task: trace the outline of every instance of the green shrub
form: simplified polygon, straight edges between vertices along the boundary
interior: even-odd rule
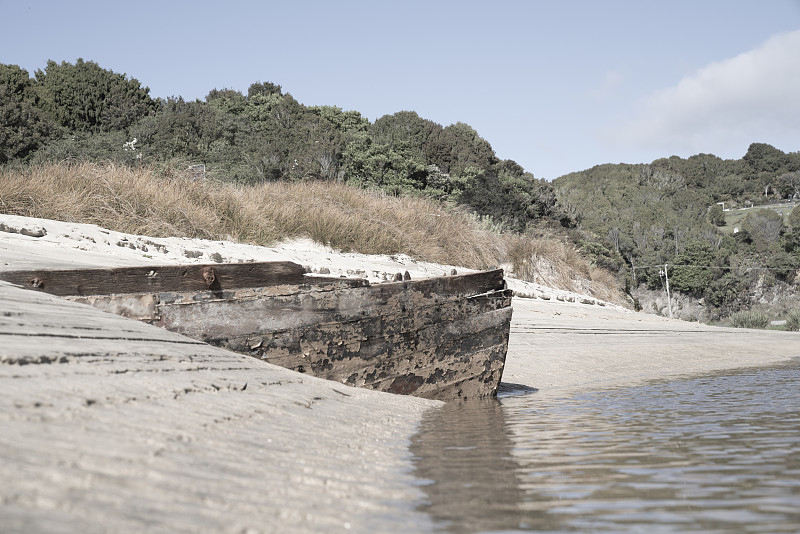
[[[727,315],[737,311],[745,305],[747,298],[746,296],[747,280],[736,273],[732,272],[725,274],[722,278],[713,281],[709,284],[704,293],[704,297],[707,303],[712,306],[719,309],[721,315]]]
[[[480,215],[489,215],[494,220],[503,223],[508,229],[523,233],[529,225],[543,218],[557,219],[563,226],[568,227],[572,224],[569,218],[558,205],[552,185],[548,182],[535,179],[532,174],[523,172],[521,167],[508,160],[500,163],[496,168],[487,170],[470,167],[465,170],[461,178],[465,180],[465,186],[458,199],[459,203],[469,206]]]
[[[732,325],[737,328],[750,328],[765,329],[769,324],[769,317],[763,312],[751,310],[745,310],[731,314],[730,318]]]
[[[706,243],[692,239],[686,245],[683,251],[677,254],[674,261],[675,265],[670,265],[669,279],[673,289],[699,298],[715,278],[715,271],[706,267],[714,264],[714,253],[712,247]]]
[[[796,308],[789,311],[786,320],[786,329],[790,331],[800,331],[800,309]]]
[[[718,227],[725,226],[726,222],[725,219],[725,215],[722,206],[718,204],[714,204],[709,208],[708,212],[708,216],[709,222]]]
[[[793,255],[783,251],[779,251],[769,256],[766,260],[766,266],[769,268],[776,278],[785,282],[790,282],[794,277],[798,267],[798,261]]]

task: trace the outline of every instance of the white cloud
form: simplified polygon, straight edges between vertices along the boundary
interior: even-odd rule
[[[684,152],[694,153],[709,152],[725,157],[740,157],[751,142],[768,142],[788,150],[800,150],[800,30],[773,36],[760,47],[732,58],[710,64],[680,81],[677,85],[655,92],[637,103],[633,120],[606,134],[606,140],[630,147],[657,149],[663,156]]]

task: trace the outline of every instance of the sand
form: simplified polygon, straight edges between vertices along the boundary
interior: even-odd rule
[[[303,375],[78,304],[0,283],[0,523],[2,532],[312,532],[345,530],[415,532],[427,529],[427,519],[408,508],[419,497],[410,473],[411,460],[407,445],[424,410],[437,402],[357,389]]]
[[[412,474],[413,460],[408,446],[425,412],[441,403],[351,388],[302,375],[142,324],[43,294],[0,283],[0,523],[3,532],[422,532],[434,529],[428,517],[414,509],[425,498]],[[577,389],[612,387],[705,372],[777,363],[800,355],[800,334],[724,329],[639,314],[586,297],[511,279],[510,287],[533,298],[515,298],[512,333],[503,381],[537,388],[542,393],[566,395]],[[375,283],[407,270],[413,278],[442,275],[460,267],[418,263],[410,258],[345,254],[301,239],[267,248],[230,243],[171,238],[159,239],[117,233],[94,226],[0,215],[0,270],[185,263],[290,260],[323,274],[367,277]]]
[[[591,306],[538,299],[515,299],[509,349],[502,381],[535,387],[543,392],[561,392],[566,394],[568,390],[636,385],[647,381],[674,378],[731,369],[778,364],[800,356],[800,333],[716,327],[666,318],[612,307]]]

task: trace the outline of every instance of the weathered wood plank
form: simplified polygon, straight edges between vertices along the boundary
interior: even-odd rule
[[[452,366],[444,366],[432,363],[417,368],[406,374],[373,382],[365,386],[372,389],[394,393],[409,394],[426,398],[449,399],[461,399],[476,398],[495,395],[502,376],[507,351],[505,342],[474,350],[467,359],[460,360]],[[492,329],[484,334],[485,339],[499,334]],[[444,350],[452,350],[452,347],[445,347]]]
[[[304,280],[304,284],[313,285],[336,285],[344,287],[363,287],[371,285],[367,279],[357,278],[351,278],[315,275],[306,273]]]
[[[508,306],[511,296],[499,291],[500,295],[477,299],[467,299],[419,308],[402,314],[390,314],[337,323],[314,324],[282,332],[206,340],[213,344],[256,356],[271,363],[324,378],[348,384],[400,393],[411,393],[435,396],[436,384],[456,383],[479,376],[497,378],[482,389],[481,396],[493,394],[502,372],[508,339],[511,310]]]
[[[105,295],[127,293],[147,293],[151,292],[220,290],[250,287],[261,287],[285,284],[303,284],[305,279],[305,270],[300,264],[288,262],[259,262],[251,263],[166,266],[127,267],[115,268],[14,271],[0,272],[0,279],[24,287],[60,296],[77,295]]]
[[[297,354],[315,357],[306,361],[306,365],[315,358],[320,358],[320,364],[324,366],[323,359],[346,360],[357,358],[365,362],[390,356],[395,352],[394,346],[409,346],[413,343],[415,350],[422,341],[432,352],[443,339],[437,340],[425,335],[429,328],[447,329],[452,335],[458,335],[474,326],[472,319],[477,317],[475,328],[489,327],[492,322],[485,315],[498,308],[488,306],[480,310],[456,309],[453,305],[454,310],[450,310],[437,321],[423,320],[414,315],[393,316],[387,315],[342,323],[328,323],[304,325],[293,329],[274,332],[255,332],[221,338],[207,338],[211,344],[224,344],[234,350],[258,356],[266,356],[281,362],[281,354]]]
[[[505,289],[504,271],[500,269],[490,270],[460,275],[387,283],[376,285],[380,290],[378,294],[384,294],[386,299],[395,294],[405,292],[411,289],[426,296],[437,295],[458,295],[463,296],[474,295],[491,291]]]
[[[338,284],[348,287],[364,287],[370,285],[366,280],[316,276],[307,276],[302,265],[288,262],[257,262],[249,263],[148,266],[87,269],[0,271],[0,279],[23,287],[61,296],[111,295],[135,293],[220,291],[281,285],[315,285]],[[426,295],[436,294],[459,295],[477,294],[504,288],[503,269],[493,270],[454,276],[379,284],[380,291],[375,293],[386,300],[411,288]]]
[[[377,318],[387,316],[404,317],[407,312],[412,311],[419,316],[434,313],[448,302],[467,299],[468,295],[452,294],[446,292],[418,291],[420,282],[403,290],[398,283],[350,289],[315,287],[302,290],[280,287],[241,290],[225,299],[207,299],[205,295],[159,295],[156,324],[194,338],[206,340],[253,334],[286,331],[310,325],[332,324],[336,327],[353,320],[361,320],[367,317]],[[385,285],[396,286],[389,289]]]
[[[418,352],[394,353],[395,358],[387,358],[388,362],[403,362],[403,355],[411,361],[404,370],[400,364],[396,366],[371,363],[378,368],[378,372],[370,371],[347,377],[343,382],[349,385],[357,385],[385,391],[430,397],[447,398],[440,395],[441,389],[451,384],[472,380],[476,381],[477,390],[473,397],[494,395],[504,367],[509,328],[506,320],[510,319],[510,310],[499,310],[494,314],[498,318],[488,326],[476,325],[477,320],[457,334],[448,331],[452,325],[438,325],[422,333]],[[432,348],[423,338],[436,339],[440,345]]]
[[[234,310],[258,300],[267,300],[272,302],[271,309],[281,310],[275,304],[283,299],[297,299],[300,294],[324,293],[338,289],[368,287],[369,281],[362,279],[306,277],[302,285],[281,285],[213,291],[173,291],[146,293],[124,293],[108,295],[87,295],[81,296],[69,295],[63,296],[68,300],[89,305],[107,312],[150,323],[156,323],[161,319],[161,309],[174,305],[191,305],[191,321],[209,325],[215,316],[219,316],[219,325],[236,324],[248,316],[247,312]],[[208,308],[204,311],[197,305],[202,302],[207,303]],[[259,318],[249,315],[250,319],[256,320]],[[287,317],[283,316],[282,321],[287,323]],[[229,305],[233,310],[228,310]]]
[[[350,362],[361,361],[360,365],[375,365],[375,361],[400,355],[426,351],[432,353],[453,338],[463,337],[494,326],[496,321],[507,322],[508,317],[495,318],[492,313],[499,309],[507,310],[509,318],[511,311],[504,297],[478,300],[460,301],[421,307],[411,312],[399,314],[394,313],[365,317],[340,323],[332,322],[304,325],[290,330],[275,332],[264,331],[206,340],[213,344],[222,344],[234,350],[262,357],[283,366],[292,367],[292,361],[299,365],[304,365],[312,373],[329,366],[329,362]],[[439,360],[451,356],[440,350]]]
[[[338,323],[370,316],[377,317],[389,314],[401,314],[410,308],[422,313],[433,313],[446,302],[492,291],[503,284],[502,271],[486,273],[477,273],[439,279],[392,283],[369,286],[364,280],[349,279],[306,277],[305,281],[314,284],[272,286],[214,291],[180,292],[176,291],[133,294],[69,296],[70,300],[92,305],[105,311],[154,323],[197,339],[215,339],[242,333],[249,334],[293,329],[303,325],[322,323]]]

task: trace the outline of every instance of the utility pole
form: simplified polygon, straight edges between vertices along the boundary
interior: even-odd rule
[[[669,284],[668,273],[668,264],[665,263],[664,270],[665,277],[666,283],[666,289],[668,301],[668,309],[669,317],[672,318],[671,299]]]

